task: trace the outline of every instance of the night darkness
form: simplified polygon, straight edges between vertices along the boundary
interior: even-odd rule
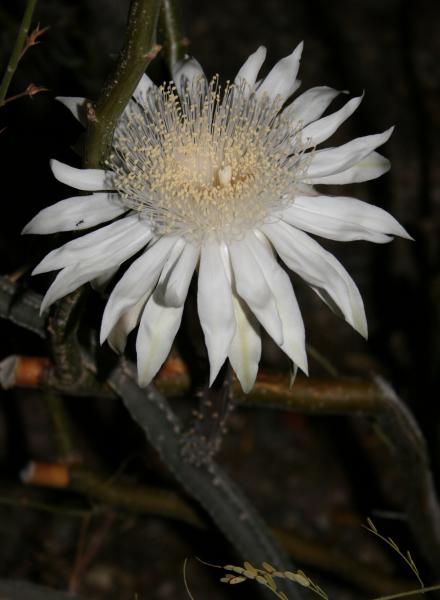
[[[343,0],[335,2],[224,0],[220,2],[182,1],[182,16],[190,53],[198,59],[207,73],[231,80],[249,54],[262,44],[269,50],[262,74],[303,40],[305,45],[300,71],[301,91],[321,84],[348,91],[352,97],[366,91],[361,106],[330,140],[330,146],[397,126],[391,138],[380,151],[392,161],[391,171],[377,180],[330,189],[329,193],[356,197],[389,210],[416,240],[396,239],[389,244],[320,242],[342,262],[358,285],[365,303],[370,333],[368,343],[329,310],[298,276],[292,276],[311,348],[309,382],[300,376],[291,394],[314,387],[316,407],[341,383],[349,390],[337,410],[271,410],[251,401],[232,410],[216,461],[245,494],[269,526],[279,534],[294,564],[336,600],[369,599],[416,588],[419,582],[400,556],[360,525],[370,516],[382,535],[394,538],[404,552],[409,548],[426,586],[440,583],[440,502],[435,495],[440,465],[440,411],[437,398],[440,381],[440,208],[439,89],[440,10],[435,0]],[[54,402],[64,402],[73,441],[67,462],[73,478],[59,489],[21,483],[19,472],[31,461],[62,464],[48,390],[14,388],[0,391],[0,599],[51,599],[49,592],[7,583],[19,580],[77,594],[80,599],[187,599],[182,572],[184,558],[189,558],[188,585],[195,599],[255,598],[262,589],[253,581],[230,587],[218,582],[224,571],[198,564],[196,556],[216,565],[241,564],[248,557],[237,552],[181,473],[174,473],[147,441],[118,397],[57,394]],[[68,188],[55,180],[48,166],[51,157],[80,168],[84,131],[55,96],[82,96],[95,100],[122,47],[129,2],[112,0],[39,0],[31,24],[50,28],[20,62],[8,95],[18,94],[31,83],[49,89],[31,98],[18,99],[0,108],[0,148],[3,197],[0,240],[1,272],[16,284],[15,300],[30,292],[44,293],[54,275],[30,276],[32,269],[47,252],[70,240],[69,234],[20,237],[21,229],[40,209],[69,196]],[[206,358],[194,300],[188,301],[174,351],[185,361],[193,383],[191,389],[167,387],[172,409],[189,428],[205,378]],[[12,355],[48,357],[54,345],[8,319],[1,319],[0,361]],[[373,377],[382,375],[421,428],[392,411],[380,417],[356,395],[374,388]],[[24,0],[3,0],[0,7],[0,76],[6,67],[25,5]],[[82,300],[79,340],[85,348],[98,328],[106,298],[88,288]],[[263,341],[262,372],[275,385],[288,374],[288,363],[268,336]],[[105,346],[98,358],[100,386],[118,359]],[[170,79],[161,53],[147,70],[156,83]],[[98,484],[84,483],[87,473],[116,488],[116,498],[95,492]],[[285,588],[289,598],[313,597],[301,587]],[[144,492],[152,503],[143,509],[129,496]],[[126,354],[134,359],[134,340],[130,339]],[[344,98],[334,100],[334,110],[343,105]],[[176,510],[162,508],[176,501]],[[426,446],[430,467],[424,461]]]

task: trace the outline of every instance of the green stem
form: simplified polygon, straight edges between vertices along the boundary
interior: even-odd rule
[[[89,106],[87,111],[88,121],[87,137],[84,161],[86,167],[93,168],[102,167],[109,154],[114,130],[118,119],[126,106],[147,66],[157,52],[156,39],[156,33],[160,4],[160,0],[132,0],[130,8],[125,40],[114,71],[106,82],[100,98],[95,106]]]
[[[10,59],[0,85],[0,106],[3,105],[12,79],[22,55],[22,51],[25,45],[27,36],[29,30],[37,0],[28,0],[26,6],[22,21],[20,26]]]
[[[164,36],[164,53],[166,62],[170,72],[172,72],[173,65],[184,57],[186,47],[188,46],[188,40],[184,35],[181,20],[181,16],[177,0],[162,0],[162,4],[160,16],[160,28]]]
[[[432,591],[436,591],[440,589],[440,584],[439,584],[428,587],[425,587],[417,589],[411,591],[403,592],[396,594],[386,596],[382,596],[374,599],[375,600],[394,600],[400,598],[413,596],[417,595],[421,595]]]
[[[98,475],[87,469],[76,467],[71,470],[70,488],[91,498],[93,502],[98,501],[108,506],[130,511],[134,513],[151,514],[182,521],[197,528],[205,528],[205,523],[191,505],[173,491],[150,487],[117,482],[116,484],[112,484],[111,480]]]
[[[44,395],[51,416],[55,438],[59,455],[65,460],[73,459],[74,451],[74,446],[71,437],[70,425],[69,420],[65,412],[63,400],[59,395],[48,390]]]

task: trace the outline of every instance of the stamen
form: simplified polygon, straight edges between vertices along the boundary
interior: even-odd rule
[[[137,211],[150,223],[157,235],[180,235],[192,241],[201,241],[213,235],[226,240],[239,239],[244,236],[247,230],[268,221],[290,201],[306,168],[300,134],[280,112],[281,104],[276,99],[273,103],[266,95],[257,99],[253,91],[246,88],[246,82],[237,85],[227,83],[223,93],[216,75],[208,85],[204,78],[196,79],[179,99],[173,83],[149,90],[141,103],[130,105],[117,128],[109,165],[114,174],[114,183],[127,207]]]

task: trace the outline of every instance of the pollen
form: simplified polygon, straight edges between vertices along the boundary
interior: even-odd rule
[[[113,140],[113,151],[108,164],[114,174],[114,185],[127,208],[134,210],[147,220],[157,235],[179,235],[190,241],[202,242],[211,237],[228,241],[242,238],[248,230],[271,220],[287,202],[291,202],[305,166],[301,136],[280,112],[280,102],[270,100],[265,94],[261,97],[244,83],[237,85],[227,83],[223,91],[216,75],[209,84],[202,77],[187,85],[179,97],[173,83],[150,89],[139,102],[126,110]]]

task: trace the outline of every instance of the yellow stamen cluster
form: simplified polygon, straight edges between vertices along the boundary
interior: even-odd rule
[[[113,144],[113,153],[108,164],[114,173],[114,185],[128,207],[137,211],[148,220],[158,235],[181,235],[192,241],[201,241],[211,236],[228,240],[239,239],[251,228],[268,221],[293,196],[296,184],[305,170],[300,135],[280,113],[280,103],[271,101],[266,95],[260,98],[244,84],[238,86],[228,84],[222,93],[217,76],[208,84],[204,78],[195,79],[178,98],[174,83],[150,89],[141,103],[130,105],[117,128]]]

